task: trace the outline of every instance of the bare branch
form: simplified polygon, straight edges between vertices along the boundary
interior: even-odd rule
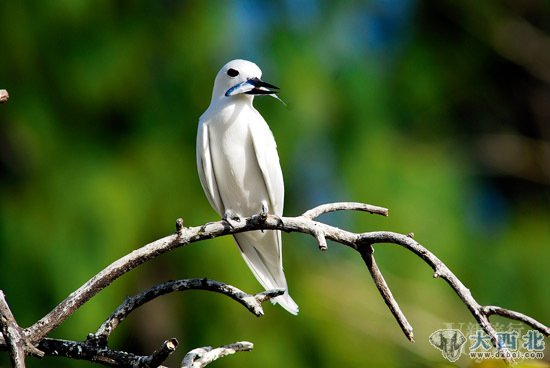
[[[549,328],[530,317],[498,307],[484,307],[475,300],[470,292],[442,261],[410,236],[386,231],[354,233],[313,220],[324,213],[341,210],[360,210],[387,216],[387,210],[379,207],[358,203],[344,202],[322,205],[306,212],[302,216],[281,218],[271,215],[261,214],[241,219],[229,226],[226,221],[218,221],[195,227],[184,227],[183,220],[178,220],[176,233],[157,240],[138,249],[114,262],[96,275],[69,296],[35,324],[22,331],[21,339],[25,341],[25,354],[32,354],[29,347],[43,340],[49,333],[63,322],[78,308],[119,277],[147,261],[176,248],[207,239],[243,232],[257,230],[280,230],[288,232],[298,232],[314,235],[322,249],[326,244],[326,240],[331,240],[350,247],[359,252],[365,261],[380,292],[408,338],[412,340],[412,328],[399,308],[375,261],[371,249],[374,244],[389,243],[402,246],[417,255],[434,270],[434,277],[439,277],[446,281],[464,303],[484,331],[491,339],[493,344],[502,353],[508,352],[498,344],[498,335],[487,317],[496,314],[524,322],[548,336]],[[13,343],[4,326],[0,338],[0,348]],[[258,302],[270,296],[262,292],[254,297]]]
[[[33,325],[25,330],[25,334],[34,342],[39,341],[46,336],[63,322],[82,305],[119,277],[147,261],[174,248],[187,244],[186,239],[180,239],[179,233],[162,238],[137,249],[116,261],[101,271],[89,280],[77,290],[72,293],[45,316]]]
[[[365,244],[359,247],[359,251],[362,257],[365,262],[374,282],[391,312],[394,316],[405,335],[411,342],[414,342],[414,336],[412,327],[404,315],[389,288],[374,258],[374,250],[372,245]]]
[[[446,281],[461,299],[474,317],[480,326],[490,338],[493,344],[502,354],[504,360],[511,363],[510,355],[507,348],[498,343],[498,336],[496,331],[489,321],[486,313],[484,313],[483,308],[473,297],[470,291],[450,270],[443,262],[432,253],[417,242],[411,236],[388,232],[371,232],[359,235],[358,243],[374,244],[377,243],[391,243],[400,245],[413,252],[427,263],[434,271],[434,277],[440,277]]]
[[[22,328],[17,323],[6,300],[5,295],[1,289],[0,292],[0,349],[4,344],[8,349],[11,362],[13,367],[21,368],[25,367],[25,355],[32,355],[40,357],[44,356],[44,353],[29,342],[24,336]]]
[[[181,368],[202,368],[218,359],[235,353],[236,352],[251,351],[253,348],[253,344],[246,341],[242,341],[216,348],[213,348],[209,346],[195,349],[186,354],[182,362]]]
[[[320,251],[325,251],[329,248],[328,247],[324,233],[321,231],[318,230],[313,232],[313,235],[316,239],[318,243]]]
[[[101,341],[106,341],[117,326],[132,312],[144,304],[160,296],[173,292],[191,290],[207,290],[223,294],[235,300],[244,306],[251,312],[257,316],[261,316],[264,314],[261,303],[284,293],[285,289],[278,289],[272,290],[255,295],[248,294],[233,286],[213,280],[203,278],[201,279],[195,279],[173,280],[155,286],[137,295],[127,298],[100,327],[92,337]]]
[[[141,363],[148,367],[157,367],[165,361],[176,349],[178,345],[177,339],[173,338],[163,342],[162,346],[156,350],[149,356],[141,358],[140,364]]]
[[[144,368],[157,367],[175,351],[178,344],[177,339],[170,339],[166,341],[155,351],[151,355],[141,356],[123,351],[113,350],[104,345],[99,345],[93,340],[87,340],[82,342],[48,338],[44,338],[38,345],[48,356],[57,356],[80,360],[85,360],[99,363],[106,366],[115,367],[123,367]]]
[[[323,204],[316,207],[305,212],[302,216],[313,220],[323,214],[336,211],[348,210],[361,211],[368,212],[372,214],[376,214],[384,216],[388,216],[389,212],[388,209],[381,207],[371,205],[357,202],[337,202],[335,203]]]
[[[544,325],[533,318],[521,313],[506,309],[501,307],[495,306],[483,306],[483,312],[488,316],[495,315],[499,315],[507,318],[520,321],[530,326],[539,331],[547,336],[550,335],[550,328]]]
[[[12,366],[18,368],[25,368],[25,358],[24,339],[21,338],[22,332],[21,328],[18,325],[8,305],[2,290],[0,290],[0,329],[8,346],[8,349]]]
[[[190,290],[206,290],[223,294],[239,302],[257,316],[263,315],[261,303],[283,294],[285,289],[277,289],[265,291],[254,295],[248,294],[233,286],[213,280],[203,279],[190,279],[186,280],[174,280],[157,285],[137,295],[126,299],[100,327],[96,333],[88,336],[87,340],[83,342],[44,338],[39,342],[39,346],[46,355],[57,356],[62,356],[75,359],[93,361],[109,366],[144,367],[157,367],[171,354],[175,351],[178,344],[177,339],[170,339],[164,342],[162,346],[150,355],[142,356],[110,349],[107,345],[107,341],[114,329],[133,311],[142,305],[162,295],[172,292]],[[221,348],[215,349],[200,358],[200,362],[205,365],[212,361],[231,353],[232,344]],[[237,344],[237,351],[243,351],[244,347]]]
[[[260,292],[254,295],[254,297],[257,301],[260,304],[265,303],[264,302],[272,299],[283,294],[284,294],[285,289],[273,289],[261,292]]]
[[[278,229],[291,232],[301,232],[313,234],[317,231],[322,231],[327,238],[355,248],[355,242],[357,235],[301,216],[296,218],[288,217],[281,218],[271,215],[266,216],[262,214],[252,216],[230,226],[224,221],[215,222],[196,227],[184,228],[178,220],[177,233],[157,240],[144,246],[117,260],[94,276],[77,290],[72,293],[45,316],[29,328],[25,329],[24,333],[32,342],[36,343],[46,336],[63,322],[83,304],[119,277],[147,261],[176,248],[195,242],[220,236],[253,230],[272,229]],[[340,209],[345,207],[358,208],[365,207],[352,204],[339,204],[332,207]]]

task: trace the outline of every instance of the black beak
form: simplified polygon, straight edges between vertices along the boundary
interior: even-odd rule
[[[244,94],[255,95],[270,95],[275,97],[278,92],[279,88],[273,85],[263,81],[258,78],[252,78],[235,85],[226,91],[225,96],[231,96],[244,93]]]
[[[250,90],[243,93],[254,95],[269,95],[278,93],[279,87],[263,81],[257,78],[252,78],[247,81],[247,83],[254,87]]]

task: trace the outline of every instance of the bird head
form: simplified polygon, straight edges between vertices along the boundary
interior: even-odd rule
[[[218,73],[215,80],[212,99],[229,98],[239,95],[249,96],[251,98],[256,95],[268,95],[275,97],[279,88],[261,80],[262,73],[260,69],[255,63],[241,59],[237,59],[231,61],[224,65]]]

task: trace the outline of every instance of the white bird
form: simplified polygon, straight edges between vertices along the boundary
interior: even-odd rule
[[[216,76],[210,105],[200,118],[197,139],[197,165],[201,184],[210,204],[223,219],[230,221],[235,218],[246,217],[262,212],[282,216],[284,197],[284,184],[276,145],[273,135],[263,117],[253,106],[254,95],[269,95],[276,98],[278,87],[262,81],[260,68],[254,63],[244,60],[233,60],[224,65]],[[280,231],[253,231],[233,235],[244,259],[256,278],[265,289],[284,288],[286,293],[272,300],[293,314],[298,314],[298,307],[288,293],[287,284],[282,265],[282,247]]]

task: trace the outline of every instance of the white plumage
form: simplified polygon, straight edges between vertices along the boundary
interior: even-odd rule
[[[275,95],[277,87],[261,81],[261,71],[256,64],[245,60],[232,60],[221,68],[216,77],[210,105],[200,118],[197,139],[197,164],[201,184],[210,203],[220,216],[227,218],[233,215],[244,217],[259,213],[264,209],[268,213],[282,216],[284,197],[284,183],[275,141],[273,135],[264,119],[253,106],[254,95]],[[265,289],[281,288],[288,289],[282,265],[281,231],[254,231],[233,235],[245,261],[257,279]],[[287,292],[273,300],[292,314],[298,314],[298,307]]]

